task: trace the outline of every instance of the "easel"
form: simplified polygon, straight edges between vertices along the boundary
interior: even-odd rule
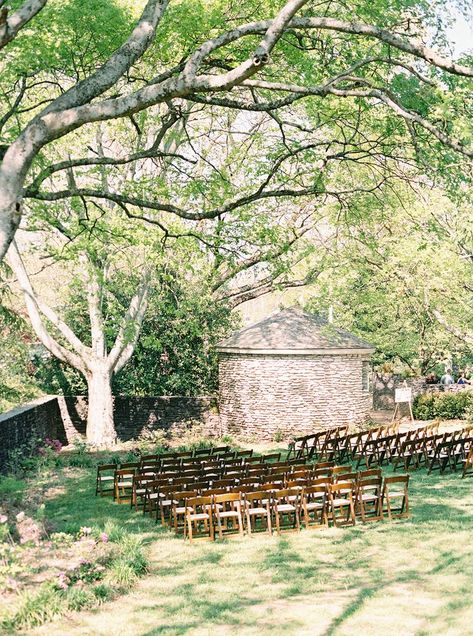
[[[414,423],[414,419],[412,407],[412,389],[407,386],[407,382],[404,381],[403,387],[395,389],[395,409],[392,418],[391,422],[395,421],[396,419],[400,419],[401,404],[408,403],[410,418],[412,423]]]

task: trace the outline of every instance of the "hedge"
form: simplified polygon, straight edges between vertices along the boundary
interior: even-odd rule
[[[472,418],[473,414],[473,392],[469,391],[463,391],[459,392],[431,393],[424,393],[419,395],[414,399],[413,406],[413,413],[415,418],[421,420],[429,420],[438,418],[446,420]]]

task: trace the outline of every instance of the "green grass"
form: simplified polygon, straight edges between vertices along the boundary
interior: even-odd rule
[[[108,575],[131,593],[108,602],[108,578],[98,593],[105,604],[92,612],[81,611],[71,619],[61,618],[30,632],[49,636],[124,633],[128,636],[228,634],[345,636],[356,634],[374,635],[419,636],[472,634],[473,609],[470,599],[473,582],[473,556],[470,551],[473,526],[473,478],[462,480],[456,474],[426,476],[425,471],[413,472],[410,486],[412,517],[408,520],[357,525],[353,528],[302,531],[280,537],[263,535],[212,543],[197,543],[191,546],[124,505],[119,506],[106,499],[93,497],[94,476],[91,470],[74,469],[74,474],[57,474],[58,493],[46,501],[46,517],[54,522],[57,531],[74,531],[85,525],[117,534],[137,536],[147,544],[149,574],[144,574],[146,565],[133,538],[123,544],[124,563],[118,561]],[[71,608],[79,609],[87,600],[82,593],[70,600]],[[129,557],[136,551],[138,555],[135,561]]]

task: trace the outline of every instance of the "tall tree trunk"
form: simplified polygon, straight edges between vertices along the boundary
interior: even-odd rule
[[[108,446],[115,443],[117,438],[114,425],[113,410],[113,398],[111,385],[112,375],[106,364],[101,363],[92,365],[92,369],[87,376],[88,390],[87,441],[91,444],[98,446]]]

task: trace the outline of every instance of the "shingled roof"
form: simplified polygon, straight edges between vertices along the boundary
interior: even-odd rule
[[[231,353],[276,354],[298,354],[315,355],[353,353],[370,355],[376,350],[372,345],[349,333],[335,326],[319,316],[305,312],[298,308],[290,308],[281,310],[254,324],[234,333],[227,339],[218,344],[218,351]]]

